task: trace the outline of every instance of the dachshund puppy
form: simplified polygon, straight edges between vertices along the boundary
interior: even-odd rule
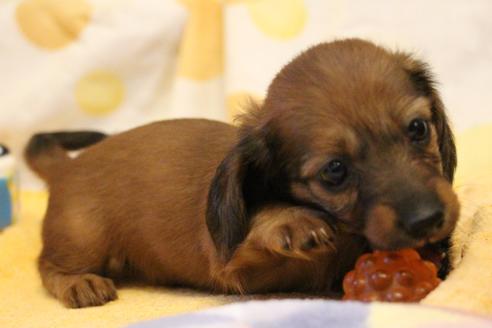
[[[44,287],[69,308],[100,305],[117,298],[114,281],[138,279],[155,284],[186,286],[223,293],[256,293],[285,291],[330,292],[369,243],[372,248],[390,249],[417,247],[446,238],[454,228],[460,208],[451,186],[456,163],[455,146],[443,106],[426,65],[405,53],[391,52],[366,41],[350,39],[316,45],[301,54],[281,70],[270,86],[264,104],[250,108],[238,128],[223,123],[198,119],[173,120],[154,123],[106,138],[101,134],[89,132],[46,133],[33,136],[26,149],[27,162],[49,185],[50,198],[43,228],[43,248],[38,262]],[[67,151],[87,147],[77,158],[67,157]]]

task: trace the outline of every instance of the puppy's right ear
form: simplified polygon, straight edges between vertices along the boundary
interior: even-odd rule
[[[260,193],[267,189],[267,169],[271,160],[269,151],[264,138],[259,128],[243,122],[239,135],[238,143],[232,148],[220,164],[212,181],[209,191],[206,216],[206,221],[209,232],[216,247],[219,256],[225,263],[229,260],[237,247],[245,238],[249,230],[251,209],[256,199],[261,199]],[[249,121],[253,115],[248,115]]]
[[[437,90],[430,70],[427,64],[419,60],[413,58],[410,54],[398,53],[396,55],[409,77],[416,91],[430,100],[432,113],[432,119],[437,131],[438,137],[439,148],[441,155],[442,164],[444,176],[452,183],[453,180],[457,164],[457,156],[453,133],[450,127],[444,106],[440,96]]]

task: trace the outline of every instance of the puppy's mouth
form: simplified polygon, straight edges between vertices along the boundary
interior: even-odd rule
[[[447,216],[443,227],[422,238],[414,238],[401,229],[395,229],[394,233],[389,233],[387,238],[383,238],[383,240],[375,240],[366,235],[367,240],[368,239],[370,248],[382,250],[396,250],[406,248],[412,248],[418,251],[422,259],[434,263],[438,271],[438,275],[442,280],[446,277],[450,270],[448,255],[448,251],[450,247],[449,243],[449,239],[453,229],[451,228],[454,226]]]
[[[371,236],[366,234],[366,238],[368,239],[370,246],[374,249],[391,251],[392,250],[396,250],[404,248],[412,248],[416,249],[426,247],[426,246],[440,243],[444,239],[448,238],[451,233],[452,229],[447,228],[441,230],[430,233],[430,234],[420,238],[416,238],[411,236],[406,232],[399,229],[395,229],[395,231],[388,233],[385,238],[379,239],[375,239]]]

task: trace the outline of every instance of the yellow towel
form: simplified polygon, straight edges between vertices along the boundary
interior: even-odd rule
[[[119,300],[105,306],[78,310],[66,309],[56,300],[46,293],[41,284],[36,267],[36,258],[41,248],[40,233],[40,225],[46,202],[46,195],[42,193],[25,193],[21,194],[21,217],[18,223],[0,233],[0,327],[4,328],[9,327],[120,327],[125,324],[145,319],[155,318],[160,316],[185,312],[223,304],[235,300],[235,297],[212,296],[189,291],[160,288],[140,287],[129,287],[119,290]]]
[[[459,136],[457,144],[459,159],[459,163],[455,185],[461,204],[461,213],[459,221],[452,238],[451,261],[455,268],[444,282],[423,301],[424,304],[441,305],[474,311],[486,314],[492,314],[492,293],[489,286],[492,281],[492,154],[492,124],[470,130]]]

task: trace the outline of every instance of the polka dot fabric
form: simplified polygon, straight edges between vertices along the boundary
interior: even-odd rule
[[[36,131],[51,130],[92,129],[116,132],[154,120],[166,117],[168,105],[175,78],[177,56],[188,15],[187,9],[177,1],[145,0],[62,0],[14,0],[0,3],[0,29],[2,33],[0,40],[0,83],[3,87],[0,91],[0,141],[9,145],[15,155],[19,156],[28,137]]]
[[[486,90],[492,83],[492,57],[487,55],[484,45],[492,43],[492,23],[488,13],[492,11],[492,1],[478,0],[472,4],[461,2],[445,3],[420,0],[402,2],[387,0],[370,1],[356,0],[349,1],[287,0],[225,0],[224,15],[224,64],[225,90],[230,117],[237,112],[237,102],[228,100],[237,99],[236,94],[264,98],[268,85],[277,72],[297,54],[308,47],[320,42],[349,37],[365,38],[392,49],[399,49],[414,52],[425,61],[429,62],[439,82],[439,87],[456,131],[461,132],[486,122],[492,122],[492,112],[488,104],[492,102],[492,94]]]
[[[75,98],[80,109],[90,115],[99,116],[107,115],[118,109],[124,99],[125,91],[124,83],[120,77],[116,74],[108,71],[96,70],[82,77],[77,83],[75,90]]]
[[[180,54],[178,61],[178,75],[195,81],[206,81],[217,77],[221,75],[223,70],[223,60],[222,51],[223,47],[222,32],[222,6],[219,2],[213,1],[181,0],[180,2],[184,5],[189,14],[187,25],[185,29],[181,45]]]
[[[9,0],[0,3],[0,86],[0,141],[9,144],[15,154],[19,154],[22,146],[31,133],[38,130],[73,129],[95,129],[111,132],[121,131],[153,120],[181,117],[202,117],[232,122],[235,116],[247,110],[251,103],[262,103],[269,84],[279,70],[297,54],[313,44],[343,37],[363,37],[392,48],[398,47],[414,51],[432,65],[440,83],[440,89],[457,132],[468,129],[485,122],[492,122],[492,112],[485,104],[492,103],[492,94],[487,89],[492,83],[492,60],[481,47],[492,42],[491,34],[482,31],[492,30],[492,22],[486,13],[492,12],[492,3],[487,0],[476,0],[474,6],[459,2],[443,5],[422,0],[402,3],[389,0],[368,1],[265,0]]]
[[[24,34],[25,38],[37,46],[43,48],[53,50],[62,48],[77,40],[79,36],[89,22],[92,12],[91,7],[86,0],[66,0],[62,1],[52,0],[24,0],[17,5],[16,10],[16,21],[18,26]]]

